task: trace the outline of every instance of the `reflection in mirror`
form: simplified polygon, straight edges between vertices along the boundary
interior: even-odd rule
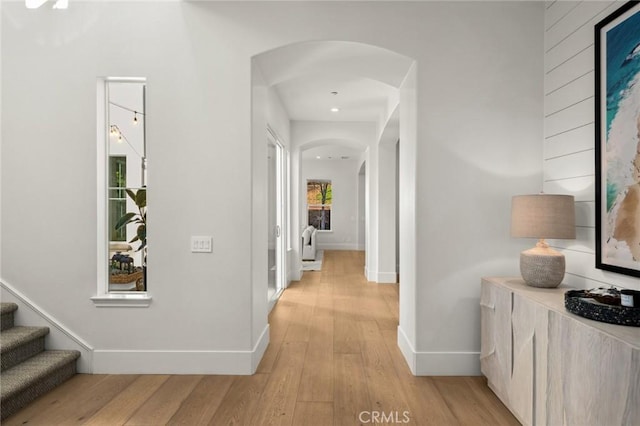
[[[147,272],[146,268],[147,254],[146,226],[147,210],[146,196],[147,180],[145,130],[145,84],[143,80],[106,80],[106,106],[108,129],[107,158],[107,204],[108,236],[109,292],[147,291]]]

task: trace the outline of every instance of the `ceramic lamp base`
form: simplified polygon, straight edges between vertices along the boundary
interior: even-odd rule
[[[563,254],[550,248],[543,242],[539,242],[536,247],[522,252],[520,256],[520,271],[525,282],[528,286],[547,288],[554,288],[560,285],[564,277],[565,271],[565,258]]]

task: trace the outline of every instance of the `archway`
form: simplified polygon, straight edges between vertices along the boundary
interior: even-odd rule
[[[415,60],[380,47],[361,43],[340,41],[312,41],[291,44],[267,51],[252,58],[252,154],[253,164],[252,275],[254,279],[254,294],[259,294],[261,287],[266,288],[266,279],[260,276],[265,267],[264,250],[266,243],[262,230],[267,226],[259,214],[259,202],[264,201],[262,179],[265,173],[262,161],[264,154],[262,130],[268,125],[273,128],[280,126],[291,160],[289,172],[291,209],[290,213],[292,236],[291,241],[292,251],[288,261],[295,269],[289,271],[293,279],[300,259],[299,238],[302,220],[299,210],[301,195],[301,153],[305,149],[324,144],[354,141],[360,145],[364,133],[366,142],[367,229],[366,234],[368,268],[377,271],[379,188],[380,143],[385,126],[397,110],[399,125],[398,135],[402,142],[398,155],[400,189],[398,198],[400,267],[404,273],[400,284],[399,323],[399,341],[415,341],[416,306],[415,257],[416,213],[416,119]],[[321,75],[329,75],[336,79],[342,77],[349,79],[357,78],[392,88],[376,119],[368,123],[329,125],[326,113],[317,120],[290,119],[293,113],[275,102],[273,92],[279,89],[293,91],[294,84]],[[254,314],[266,316],[266,309],[254,305]],[[283,120],[283,110],[289,116]],[[404,353],[410,352],[401,344]]]

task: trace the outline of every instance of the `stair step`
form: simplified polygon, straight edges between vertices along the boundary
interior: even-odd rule
[[[1,371],[4,371],[37,354],[44,350],[45,341],[45,337],[49,332],[49,328],[45,327],[31,327],[15,326],[0,333],[0,359]]]
[[[73,376],[76,372],[76,361],[80,355],[80,351],[62,351],[54,350],[42,352],[26,360],[20,364],[1,373],[0,377],[2,384],[0,392],[1,396],[1,418],[5,419],[29,403]]]
[[[14,312],[18,309],[18,305],[14,303],[0,303],[0,330],[3,331],[10,328],[14,326]]]

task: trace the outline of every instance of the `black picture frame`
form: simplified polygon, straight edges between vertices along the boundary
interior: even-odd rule
[[[640,103],[640,1],[633,0],[626,3],[595,25],[595,167],[596,223],[596,268],[640,278],[640,202],[634,205],[634,199],[640,201],[640,108],[636,108]]]

